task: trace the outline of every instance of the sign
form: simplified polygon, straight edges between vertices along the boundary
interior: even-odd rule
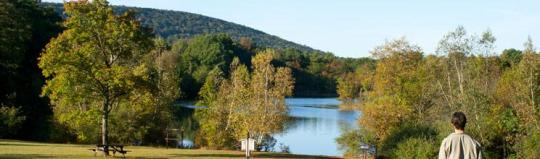
[[[241,141],[241,150],[246,150],[246,144],[248,144],[249,148],[250,151],[254,151],[255,149],[255,143],[254,139],[251,139],[251,137],[248,141],[248,143],[246,143],[246,139],[239,140]]]
[[[364,149],[365,150],[369,149],[369,145],[365,144],[362,144],[360,147],[360,149]]]

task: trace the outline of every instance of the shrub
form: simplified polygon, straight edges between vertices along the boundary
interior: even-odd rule
[[[20,113],[19,108],[1,105],[0,110],[0,138],[16,134],[22,123],[25,119],[25,116],[20,115]]]
[[[531,132],[528,136],[523,138],[520,143],[519,142],[517,146],[518,158],[527,158],[536,159],[540,158],[540,148],[540,128],[536,128],[535,130],[531,131]]]
[[[379,148],[378,157],[386,158],[392,156],[398,148],[398,146],[413,141],[407,141],[412,139],[416,139],[435,140],[438,134],[436,128],[430,126],[430,125],[418,123],[403,123],[400,127],[390,133],[390,135],[384,140],[382,142]],[[408,143],[411,144],[413,143]],[[402,157],[397,157],[400,158]]]
[[[362,135],[359,130],[353,130],[346,130],[342,135],[335,139],[338,144],[338,149],[342,150],[343,151],[345,156],[355,156],[361,153],[360,147],[361,143]]]
[[[398,143],[396,148],[395,149],[392,154],[392,158],[409,159],[423,159],[436,158],[437,152],[437,143],[430,139],[418,138],[409,138],[400,143]]]
[[[372,150],[373,149],[368,150],[368,152],[364,152],[361,148],[362,145],[374,145],[372,133],[368,132],[363,129],[346,129],[348,130],[344,130],[340,137],[336,138],[336,142],[338,143],[338,149],[342,150],[344,152],[344,156],[348,158],[353,158],[358,157],[362,155],[366,155],[366,153],[371,153],[367,155],[372,155]],[[368,146],[371,147],[373,146]]]
[[[273,152],[277,141],[273,136],[266,134],[264,135],[263,136],[261,142],[256,144],[256,150],[259,151],[269,152]]]
[[[279,146],[281,152],[284,153],[290,153],[290,147],[282,143],[280,143]]]

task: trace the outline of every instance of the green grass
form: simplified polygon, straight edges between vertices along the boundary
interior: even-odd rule
[[[28,159],[33,158],[64,158],[89,159],[104,158],[104,156],[98,153],[96,157],[94,157],[94,152],[88,149],[93,148],[93,145],[63,144],[45,143],[11,140],[4,140],[0,139],[0,158]],[[126,146],[125,149],[129,151],[126,155],[127,158],[146,159],[163,159],[167,158],[182,159],[223,159],[244,158],[244,153],[240,151],[222,150],[202,150],[180,149],[170,149],[141,146]],[[253,152],[252,158],[285,158],[291,159],[295,158],[304,159],[312,158],[317,159],[331,158],[333,157],[298,155],[279,153]],[[118,155],[113,158],[121,158],[121,155]]]

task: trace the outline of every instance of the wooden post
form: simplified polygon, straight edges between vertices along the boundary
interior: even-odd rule
[[[169,133],[167,128],[166,130],[166,139],[165,137],[166,145],[166,149],[168,149]]]
[[[249,142],[250,135],[248,130],[247,134],[247,137],[245,143],[246,141],[246,159],[249,159],[250,157]]]
[[[367,158],[367,154],[366,151],[368,150],[364,149],[363,152],[363,158],[366,159]]]

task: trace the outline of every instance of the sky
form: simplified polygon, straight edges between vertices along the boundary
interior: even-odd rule
[[[254,28],[290,41],[309,46],[319,50],[331,52],[338,56],[345,57],[369,57],[372,49],[388,40],[404,37],[414,44],[418,45],[428,54],[433,53],[436,49],[438,41],[448,32],[462,25],[470,34],[480,34],[489,28],[497,39],[495,51],[499,52],[507,48],[513,48],[522,49],[524,41],[530,36],[537,47],[540,43],[540,0],[534,0],[454,0],[450,1],[434,0],[110,0],[110,4],[191,12],[225,20]],[[46,2],[62,2],[62,0],[42,0]]]

